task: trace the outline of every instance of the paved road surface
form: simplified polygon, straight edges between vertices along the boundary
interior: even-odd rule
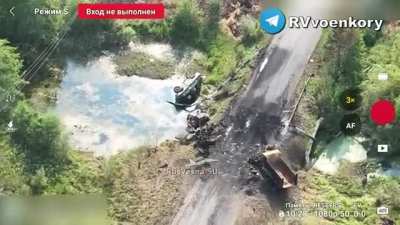
[[[279,142],[281,131],[281,121],[285,119],[284,110],[288,109],[293,98],[295,88],[318,41],[321,33],[320,29],[287,29],[281,33],[275,36],[267,50],[265,55],[253,73],[251,81],[246,90],[231,109],[229,120],[229,128],[225,140],[214,151],[212,157],[221,160],[217,166],[223,174],[204,181],[198,180],[187,195],[184,203],[173,220],[172,225],[234,225],[244,196],[240,190],[240,176],[245,173],[246,161],[253,147],[262,144]]]

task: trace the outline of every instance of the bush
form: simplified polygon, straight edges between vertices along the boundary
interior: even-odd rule
[[[150,41],[164,41],[169,39],[170,31],[170,19],[165,19],[167,20],[159,21],[137,21],[128,23],[123,25],[123,29],[129,28],[133,30],[135,32],[130,34],[132,39],[134,37],[140,39],[140,40],[145,42]]]
[[[14,194],[21,195],[25,195],[31,192],[28,185],[25,184],[26,178],[23,173],[23,168],[24,168],[23,164],[18,156],[16,155],[14,150],[10,144],[8,138],[4,136],[0,135],[0,195],[10,195]]]
[[[214,42],[210,45],[208,53],[208,59],[206,63],[207,68],[210,74],[207,78],[207,83],[214,85],[221,82],[223,80],[233,71],[237,64],[239,51],[238,52],[237,43],[233,39],[223,34],[219,34]]]
[[[19,102],[14,111],[12,117],[14,124],[15,130],[12,134],[12,139],[18,150],[24,154],[28,164],[32,169],[36,170],[40,164],[50,164],[59,162],[66,159],[67,144],[66,143],[62,136],[61,128],[59,122],[55,116],[47,114],[43,114],[35,111],[32,107],[25,102]]]
[[[201,33],[200,35],[201,37],[199,41],[199,45],[198,47],[203,50],[207,50],[207,48],[216,38],[218,34],[219,30],[220,12],[221,10],[220,1],[216,0],[210,0],[208,7],[206,10],[204,18],[206,20],[202,22],[203,24],[200,31]]]
[[[259,40],[263,37],[263,34],[259,27],[259,26],[256,20],[252,17],[248,15],[241,17],[240,23],[242,38],[243,45],[250,46]]]
[[[200,11],[195,3],[187,0],[183,0],[178,7],[177,12],[172,19],[170,34],[172,40],[175,44],[182,45],[197,46],[199,43],[199,38],[201,30],[201,18]]]
[[[368,192],[373,196],[382,204],[393,206],[393,210],[394,209],[400,210],[400,179],[395,177],[375,177],[368,185]]]
[[[20,59],[20,55],[17,53],[15,48],[10,46],[8,41],[0,39],[0,103],[1,101],[0,110],[0,122],[8,122],[8,114],[11,109],[9,100],[9,96],[15,98],[21,95],[19,87],[22,83],[22,79],[20,77],[20,71],[22,67],[22,62]]]
[[[117,35],[119,39],[126,43],[129,43],[132,39],[136,37],[136,33],[134,29],[132,27],[128,26],[125,26],[118,30]]]
[[[46,175],[46,173],[43,167],[39,168],[41,169],[36,170],[35,175],[31,176],[30,179],[30,184],[32,192],[35,195],[43,194],[44,190],[47,188],[48,184],[48,179]]]
[[[363,36],[363,40],[366,46],[369,47],[373,47],[376,43],[379,38],[382,37],[382,32],[380,31],[376,31],[371,28],[366,31]]]

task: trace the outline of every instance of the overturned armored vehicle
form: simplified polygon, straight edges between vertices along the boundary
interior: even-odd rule
[[[192,79],[189,79],[184,82],[182,86],[178,86],[174,88],[175,96],[175,102],[171,102],[169,103],[173,104],[176,108],[183,109],[190,106],[194,104],[198,98],[200,94],[202,82],[202,77],[200,73],[196,73]]]

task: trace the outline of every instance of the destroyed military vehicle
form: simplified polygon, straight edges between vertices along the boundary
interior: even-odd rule
[[[209,146],[215,144],[220,137],[219,135],[215,136],[214,132],[215,124],[209,123],[210,119],[209,115],[201,110],[198,109],[192,112],[187,115],[187,126],[186,131],[188,132],[190,139],[194,144],[194,146],[202,156],[209,156]]]
[[[185,81],[182,86],[177,86],[174,88],[175,96],[175,102],[169,102],[179,109],[184,109],[194,104],[198,98],[200,94],[202,82],[202,77],[200,73],[195,73],[194,77]]]
[[[249,163],[255,167],[260,173],[264,178],[271,178],[275,185],[280,189],[286,189],[291,187],[297,185],[298,177],[296,173],[291,170],[287,164],[281,157],[281,151],[277,148],[267,147],[265,151],[250,158]]]

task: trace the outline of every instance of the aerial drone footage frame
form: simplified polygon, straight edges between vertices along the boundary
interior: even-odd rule
[[[142,225],[276,225],[280,224],[329,225],[392,225],[400,223],[400,167],[398,111],[400,107],[400,26],[398,1],[376,1],[358,0],[349,2],[328,0],[263,1],[259,0],[160,0],[137,1],[85,0],[2,0],[0,7],[0,225],[72,224],[76,225],[127,224]]]

